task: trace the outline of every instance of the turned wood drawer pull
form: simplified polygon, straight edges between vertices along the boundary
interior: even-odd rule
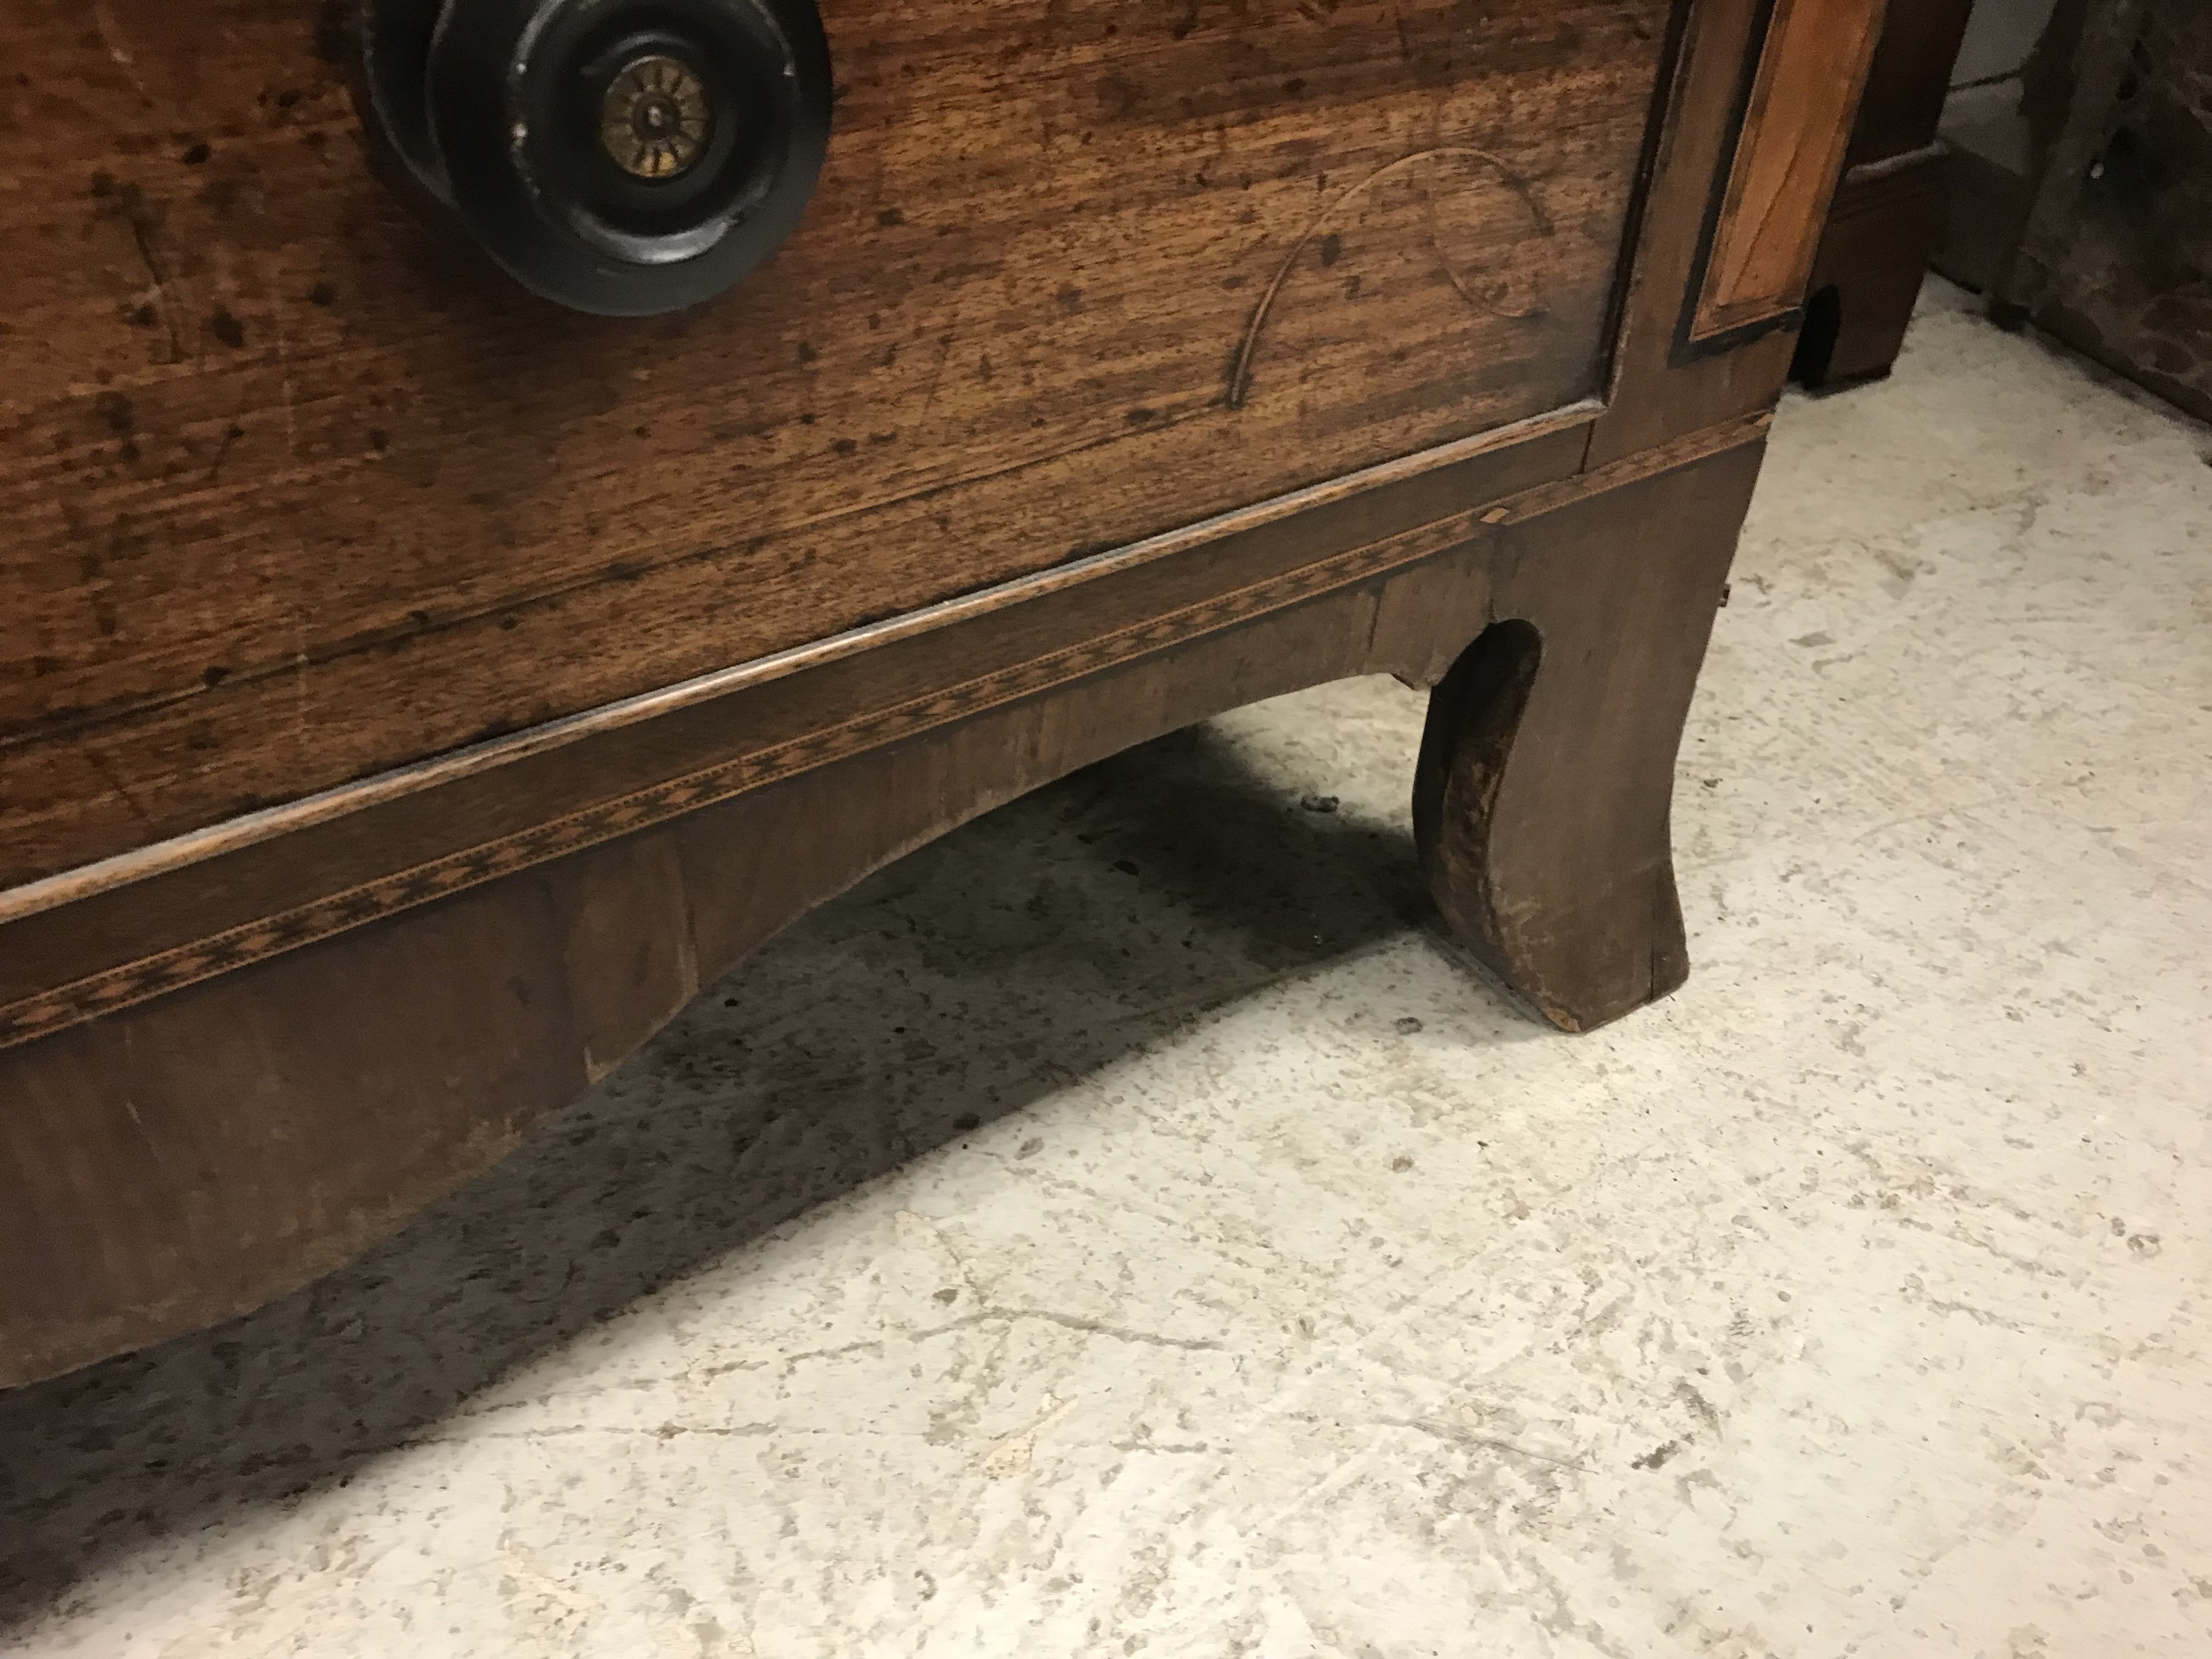
[[[419,203],[460,227],[513,277],[538,294],[577,311],[641,317],[684,309],[724,293],[769,256],[794,228],[815,186],[827,148],[831,88],[829,49],[813,0],[362,0],[358,24],[366,121]]]

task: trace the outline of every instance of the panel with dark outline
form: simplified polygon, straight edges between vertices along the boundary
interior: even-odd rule
[[[1725,150],[1730,163],[1717,178],[1700,229],[1691,285],[1677,326],[1672,360],[1680,364],[1730,352],[1802,324],[1803,292],[1849,141],[1850,120],[1877,42],[1883,0],[1758,0],[1752,30],[1758,50],[1746,58],[1731,109]],[[1808,80],[1818,83],[1817,96],[1792,99]],[[1738,270],[1728,272],[1729,252],[1739,251]],[[1821,53],[1833,74],[1820,78]]]

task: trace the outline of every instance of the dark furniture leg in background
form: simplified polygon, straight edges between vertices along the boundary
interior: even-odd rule
[[[1948,155],[1936,135],[1972,0],[1923,0],[1890,6],[1847,159],[1814,266],[1791,378],[1809,387],[1836,386],[1887,376],[1895,361],[1929,260],[1942,241],[1947,214]]]

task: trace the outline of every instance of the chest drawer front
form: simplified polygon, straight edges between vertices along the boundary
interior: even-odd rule
[[[46,182],[0,197],[0,275],[14,306],[0,349],[0,482],[14,525],[1,707],[0,884],[30,878],[459,745],[745,660],[1595,394],[1666,35],[1668,0],[1462,0],[878,4],[830,0],[823,13],[837,65],[836,128],[817,198],[782,253],[734,295],[679,317],[618,323],[555,311],[439,240],[369,175],[336,41],[276,0],[178,7],[114,0],[91,30],[80,7],[21,0],[0,21],[7,58],[39,71],[10,92],[0,141],[9,177]]]

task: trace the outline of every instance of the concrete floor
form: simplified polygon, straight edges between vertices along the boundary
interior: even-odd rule
[[[1675,1000],[1582,1040],[1538,1028],[1433,929],[1419,900],[1405,804],[1423,703],[1390,682],[1350,683],[1241,713],[1075,777],[908,860],[784,938],[513,1160],[362,1263],[253,1319],[0,1401],[0,1649],[23,1654],[785,1659],[1217,1659],[2212,1655],[2212,436],[2030,340],[1996,334],[1941,291],[1893,382],[1786,410],[1683,757],[1677,834],[1697,972]]]

